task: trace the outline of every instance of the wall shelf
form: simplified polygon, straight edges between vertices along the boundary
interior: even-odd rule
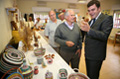
[[[11,7],[7,8],[6,7],[7,15],[9,15],[9,12],[13,13],[17,12],[17,8]]]

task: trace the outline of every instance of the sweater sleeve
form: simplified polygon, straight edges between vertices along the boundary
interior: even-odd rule
[[[62,37],[62,32],[60,26],[61,25],[59,25],[56,30],[54,39],[56,43],[60,44],[62,46],[68,46],[66,44],[66,40],[63,40]]]

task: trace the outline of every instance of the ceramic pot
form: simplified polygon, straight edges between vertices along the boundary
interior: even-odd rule
[[[78,72],[70,74],[68,78],[69,79],[91,79],[89,77],[82,73],[81,74],[77,68],[73,69],[76,70],[78,70]]]

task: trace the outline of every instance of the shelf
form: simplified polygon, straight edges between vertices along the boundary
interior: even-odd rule
[[[17,8],[11,7],[7,8],[6,7],[7,15],[9,15],[9,12],[13,13],[17,12]]]

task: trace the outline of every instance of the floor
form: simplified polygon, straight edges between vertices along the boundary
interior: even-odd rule
[[[106,59],[103,63],[100,73],[100,75],[99,79],[120,79],[120,43],[117,43],[114,48],[113,43],[114,42],[108,41],[107,50],[107,55]],[[78,70],[82,73],[86,74],[86,68],[85,63],[84,59],[85,61],[84,54],[84,49],[82,49],[82,55],[81,56],[79,68],[81,68]],[[84,44],[83,45],[84,47]]]
[[[99,79],[120,79],[120,43],[116,43],[115,48],[113,44],[114,44],[113,41],[108,41],[107,48],[107,55],[106,59],[103,63],[100,73],[100,75]],[[79,72],[86,74],[86,67],[85,63],[84,50],[84,42],[83,44],[82,54],[81,57],[79,67]],[[46,40],[48,41],[49,40],[44,37],[44,33],[42,32],[40,33],[45,39]]]

